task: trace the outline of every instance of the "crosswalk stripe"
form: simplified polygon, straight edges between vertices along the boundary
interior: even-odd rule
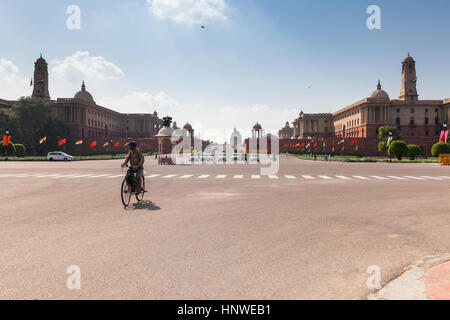
[[[307,175],[306,175],[301,176],[305,179],[310,180],[314,180],[315,178],[311,176]]]
[[[360,176],[352,176],[355,178],[361,180],[369,180],[371,179],[366,177]]]
[[[216,179],[225,179],[226,177],[226,175],[218,175],[217,174]]]
[[[202,175],[197,178],[199,179],[206,179],[211,175]]]
[[[331,180],[332,178],[328,176],[320,175],[319,174],[319,178],[326,180]]]
[[[254,179],[259,179],[262,177],[259,175],[252,175],[251,178]]]
[[[371,176],[369,177],[374,178],[380,180],[390,180],[388,178],[379,176]]]
[[[94,174],[80,174],[82,175],[78,175],[70,177],[69,177],[70,179],[81,178],[92,176]]]
[[[440,181],[444,180],[444,179],[436,177],[426,176],[420,176],[423,178],[435,180],[440,180]]]
[[[244,176],[242,175],[236,175],[235,174],[234,179],[243,179]]]
[[[269,178],[270,179],[279,179],[278,176],[274,175],[270,175]]]
[[[187,179],[193,177],[193,175],[184,175],[179,178],[181,179]]]
[[[405,178],[416,180],[425,180],[425,178],[410,176],[405,176]]]
[[[166,175],[168,176],[163,176],[162,179],[170,179],[176,177],[176,175]]]
[[[36,178],[48,178],[52,177],[61,176],[61,174],[54,174],[50,175],[46,175],[36,176]]]
[[[124,177],[126,176],[122,174],[120,175],[113,175],[109,177],[107,177],[111,179],[120,177]]]
[[[386,177],[391,178],[397,180],[407,180],[407,178],[400,177],[394,176],[388,176]]]
[[[155,178],[161,176],[160,174],[152,174],[154,175],[146,176],[146,178],[150,179]]]
[[[111,175],[109,174],[103,174],[101,175],[94,175],[89,177],[85,177],[89,179],[104,177]]]
[[[446,179],[450,179],[450,177],[448,176],[437,176],[440,178]]]
[[[345,180],[353,180],[351,178],[344,176],[336,176],[337,178]]]
[[[296,180],[296,177],[291,175],[286,175],[285,177],[288,179],[294,180],[295,178]]]

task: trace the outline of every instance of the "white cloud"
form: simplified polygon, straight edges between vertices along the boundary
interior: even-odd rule
[[[103,56],[90,56],[89,52],[77,51],[71,56],[66,57],[64,60],[60,61],[56,60],[51,63],[55,66],[51,69],[55,74],[69,81],[78,83],[82,80],[115,80],[123,77],[123,71],[113,63],[108,61]]]
[[[212,20],[217,19],[226,20],[227,18],[225,14],[226,6],[226,0],[147,0],[150,11],[157,19],[168,19],[176,22],[176,23],[199,24],[203,23],[208,20]]]
[[[29,86],[30,82],[30,79],[23,78],[20,74],[19,69],[13,62],[9,60],[4,58],[0,58],[0,77],[1,99],[9,99],[13,100],[17,99],[22,96],[31,95],[31,91]]]

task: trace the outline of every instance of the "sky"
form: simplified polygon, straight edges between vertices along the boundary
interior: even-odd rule
[[[421,99],[441,99],[450,97],[450,36],[450,2],[446,0],[421,1],[415,0],[375,1],[353,0],[145,0],[39,0],[0,1],[0,99],[13,99],[31,95],[30,81],[35,61],[41,53],[49,64],[51,98],[72,97],[79,89],[83,80],[98,104],[120,112],[135,113],[152,113],[156,110],[160,116],[171,115],[180,127],[189,121],[203,138],[221,142],[235,126],[245,135],[257,121],[268,132],[277,132],[287,121],[292,122],[302,110],[307,113],[333,112],[369,96],[375,89],[379,78],[392,100],[399,97],[401,82],[401,61],[410,52],[417,62],[418,88]],[[381,29],[371,30],[367,26],[367,7],[377,4],[381,13]],[[73,12],[66,13],[71,4],[80,8],[80,28],[68,28],[67,23]]]

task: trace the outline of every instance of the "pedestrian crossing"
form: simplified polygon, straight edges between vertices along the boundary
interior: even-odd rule
[[[229,175],[225,174],[184,174],[180,175],[174,174],[151,174],[145,176],[146,179],[157,180],[245,180],[254,180],[277,181],[284,180],[293,182],[296,181],[339,181],[343,182],[354,181],[413,181],[417,182],[422,181],[450,181],[450,176],[422,176],[400,175],[396,176],[390,175],[312,175],[287,175],[281,174],[275,175],[233,174]],[[28,179],[43,180],[48,179],[52,180],[75,179],[85,179],[89,180],[102,179],[120,179],[124,177],[124,174],[100,174],[88,173],[80,174],[44,173],[19,173],[15,174],[9,173],[0,174],[0,180],[9,179]]]

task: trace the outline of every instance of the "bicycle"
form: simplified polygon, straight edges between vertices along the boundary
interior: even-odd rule
[[[139,194],[135,192],[137,185],[137,179],[136,175],[138,167],[129,167],[126,175],[122,183],[121,190],[121,199],[124,206],[126,208],[128,207],[131,201],[131,198],[134,194],[139,204],[143,200],[145,193],[145,175],[142,176],[142,190]]]

